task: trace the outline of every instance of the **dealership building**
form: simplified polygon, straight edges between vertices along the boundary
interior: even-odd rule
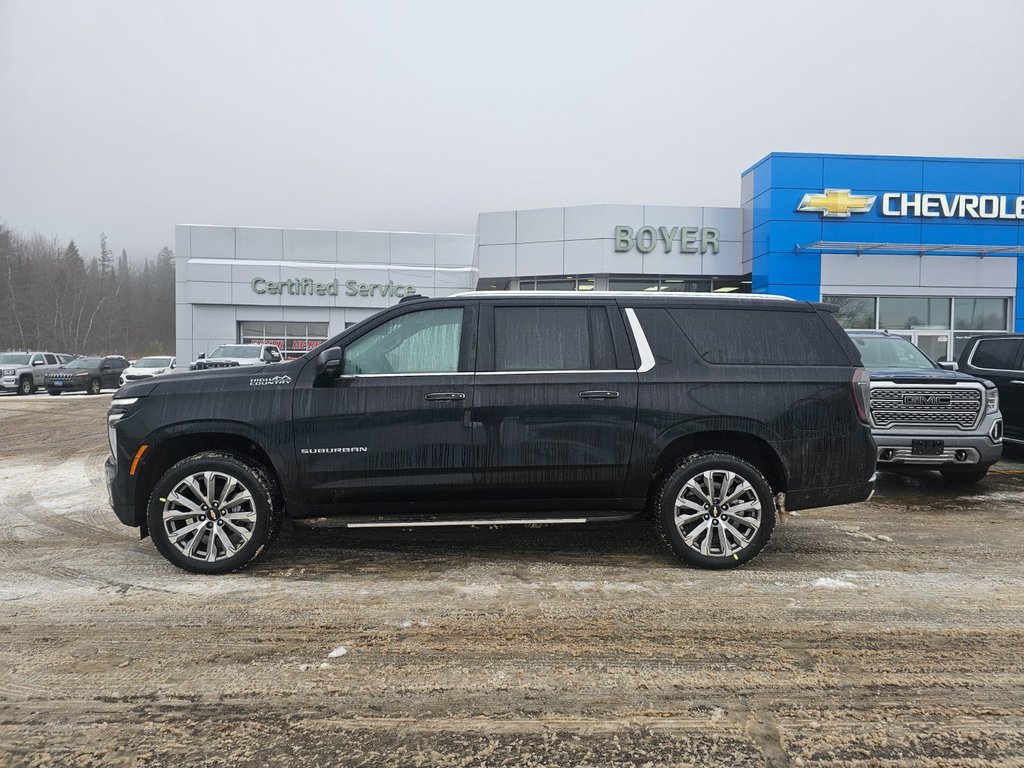
[[[850,329],[887,329],[907,336],[937,359],[953,359],[972,334],[1024,329],[1024,160],[1011,160],[772,153],[742,173],[738,207],[606,204],[480,213],[475,234],[373,232],[186,225],[176,227],[176,355],[184,362],[228,342],[277,343],[289,358],[297,355],[406,295],[446,296],[469,290],[575,290],[702,291],[770,293],[838,304],[841,324]]]

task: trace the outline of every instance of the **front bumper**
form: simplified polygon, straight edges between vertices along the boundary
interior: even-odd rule
[[[139,527],[142,522],[138,518],[133,498],[133,489],[129,488],[125,478],[118,478],[118,469],[113,456],[108,456],[104,466],[104,470],[109,502],[115,514],[122,523],[129,526]]]
[[[83,378],[82,380],[72,379],[60,380],[59,383],[51,380],[46,380],[44,386],[48,391],[61,392],[87,391],[88,387],[89,378]]]
[[[878,448],[878,469],[894,469],[931,468],[977,470],[984,469],[998,461],[1002,455],[1002,418],[998,413],[986,417],[976,431],[970,433],[923,430],[904,431],[874,430],[873,435]],[[914,455],[912,451],[914,440],[941,440],[943,444],[942,454],[933,456]]]
[[[0,390],[13,390],[17,389],[18,383],[18,376],[4,376],[0,381]]]

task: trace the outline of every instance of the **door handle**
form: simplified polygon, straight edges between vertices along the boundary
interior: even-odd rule
[[[619,392],[611,390],[587,390],[579,393],[579,397],[589,399],[611,399],[619,397]]]
[[[464,400],[466,396],[465,393],[459,392],[434,392],[425,394],[424,399],[430,401],[453,401]]]

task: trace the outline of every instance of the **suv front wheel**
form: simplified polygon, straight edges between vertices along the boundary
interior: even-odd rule
[[[205,452],[188,457],[169,468],[153,489],[148,508],[148,527],[157,549],[171,562],[184,570],[207,574],[221,574],[241,569],[253,561],[272,540],[279,530],[282,513],[274,482],[264,468],[244,457],[224,452]]]
[[[690,565],[711,569],[723,569],[739,566],[755,557],[767,544],[775,524],[775,502],[770,486],[755,466],[735,455],[719,452],[702,452],[687,457],[666,475],[654,498],[656,522],[660,536],[678,557]]]

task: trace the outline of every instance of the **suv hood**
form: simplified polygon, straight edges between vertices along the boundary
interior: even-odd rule
[[[171,373],[128,382],[118,390],[117,397],[135,397],[148,395],[158,388],[171,386],[177,389],[193,384],[197,384],[197,389],[201,389],[212,380],[221,380],[229,378],[248,378],[262,375],[275,376],[290,376],[294,382],[305,361],[300,358],[286,363],[235,366],[204,369],[184,372],[178,369]]]

